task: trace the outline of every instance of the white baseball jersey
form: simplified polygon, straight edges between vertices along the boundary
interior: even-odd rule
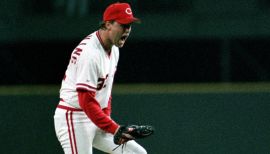
[[[106,108],[108,104],[109,96],[110,98],[113,82],[114,76],[119,58],[119,50],[117,46],[113,46],[110,53],[106,52],[103,47],[103,43],[99,35],[99,31],[97,31],[87,36],[84,40],[83,39],[80,43],[73,51],[71,55],[71,58],[63,79],[60,91],[60,98],[62,99],[71,106],[76,108],[80,108],[79,104],[78,99],[77,89],[84,89],[84,90],[96,92],[95,98],[98,102],[102,108]]]

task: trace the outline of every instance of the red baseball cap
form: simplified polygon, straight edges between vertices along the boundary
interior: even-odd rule
[[[140,21],[140,19],[134,17],[130,6],[128,3],[122,3],[116,2],[118,3],[114,3],[108,6],[104,12],[103,17],[103,21],[109,21],[114,20],[121,24],[129,24],[134,22],[139,23]]]

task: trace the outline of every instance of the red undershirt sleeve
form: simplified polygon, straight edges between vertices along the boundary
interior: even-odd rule
[[[107,107],[103,109],[102,109],[105,114],[109,116],[111,116],[111,103],[112,97],[110,96],[108,103],[108,107]]]
[[[119,126],[118,124],[111,119],[108,115],[104,113],[99,104],[95,98],[95,94],[94,92],[86,91],[78,91],[79,104],[86,114],[91,121],[101,129],[112,134],[114,134],[117,129]]]

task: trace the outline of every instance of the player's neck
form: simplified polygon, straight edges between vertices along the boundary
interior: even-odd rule
[[[107,31],[100,29],[99,32],[100,38],[102,42],[103,47],[106,52],[110,52],[113,45],[109,39],[108,33],[105,32]]]

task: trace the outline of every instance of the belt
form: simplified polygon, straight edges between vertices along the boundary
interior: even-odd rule
[[[70,111],[84,111],[81,109],[75,108],[63,105],[58,104],[57,108],[58,108]],[[61,102],[65,102],[61,97],[60,100]]]
[[[75,108],[67,107],[69,106],[58,105],[57,108],[63,109],[71,111],[84,111],[81,109]]]

